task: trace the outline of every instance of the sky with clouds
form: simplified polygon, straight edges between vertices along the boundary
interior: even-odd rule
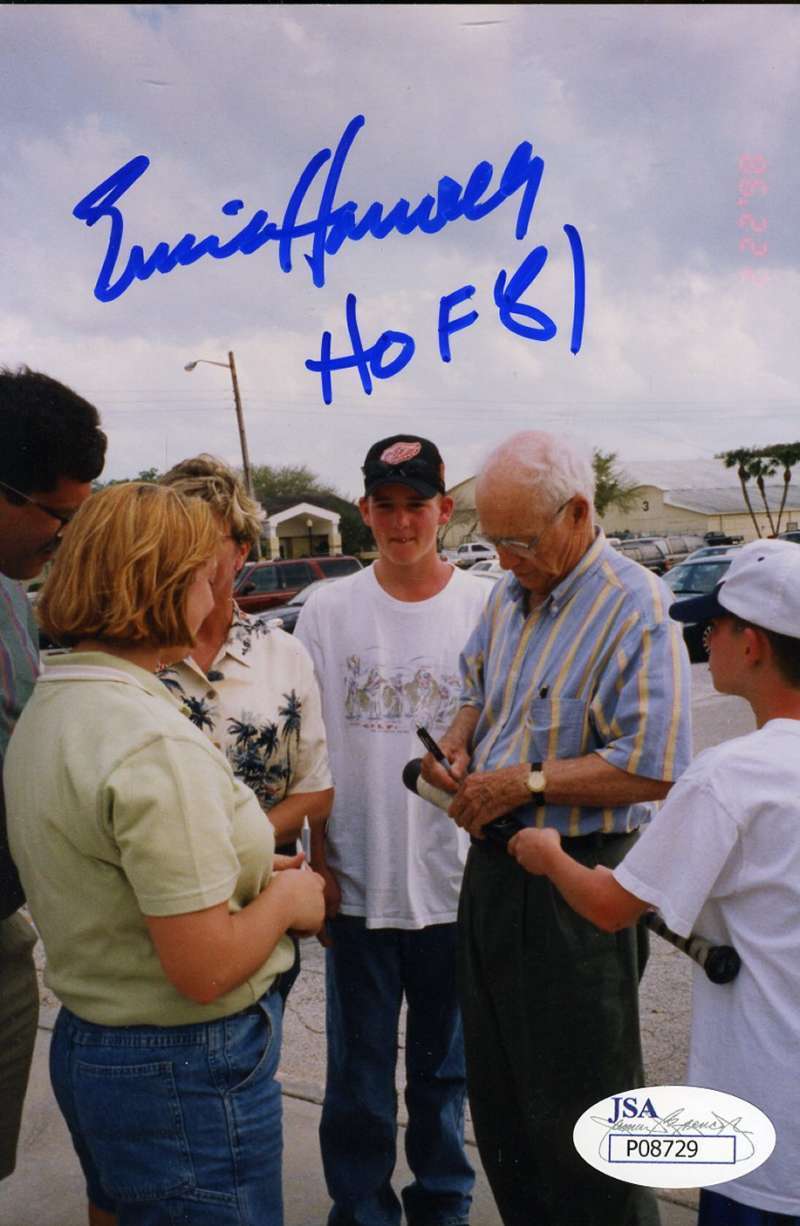
[[[240,462],[229,373],[210,364],[184,371],[193,358],[223,362],[235,351],[253,463],[306,464],[348,494],[359,493],[359,464],[372,441],[398,431],[419,432],[439,442],[451,484],[471,474],[489,447],[520,428],[562,431],[626,458],[711,458],[719,449],[799,438],[797,136],[800,113],[800,8],[788,5],[131,5],[0,6],[0,202],[0,362],[38,368],[72,385],[100,408],[110,441],[107,476],[124,476],[204,450]],[[495,168],[482,200],[495,191],[514,149],[527,140],[545,165],[526,236],[514,236],[521,190],[480,220],[455,219],[439,231],[348,241],[326,259],[325,285],[312,284],[309,237],[294,238],[290,273],[280,269],[278,242],[137,279],[115,301],[100,302],[93,291],[110,242],[108,216],[89,227],[72,215],[77,202],[132,159],[145,154],[150,166],[117,200],[123,230],[114,281],[137,243],[148,257],[160,241],[171,249],[186,233],[230,239],[261,209],[279,226],[298,180],[315,153],[335,149],[354,115],[366,117],[344,161],[333,207],[355,200],[357,218],[374,202],[418,204],[446,175],[464,185],[482,161]],[[388,330],[412,336],[416,348],[406,366],[365,393],[355,368],[332,372],[333,403],[323,405],[320,376],[306,369],[329,331],[334,357],[352,352],[344,310],[351,293],[366,348]],[[501,322],[493,291],[501,269],[508,280],[538,245],[548,258],[518,301],[554,320],[557,334],[547,342],[517,335]],[[476,288],[451,314],[479,313],[475,323],[451,336],[452,359],[442,362],[437,337],[440,299],[467,284]],[[585,318],[581,350],[570,353],[576,272],[564,225],[575,227],[585,255]],[[318,217],[330,160],[322,162],[299,211],[300,222]],[[232,198],[244,202],[235,218],[220,211]]]

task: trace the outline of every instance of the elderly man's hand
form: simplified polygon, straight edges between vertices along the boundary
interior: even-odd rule
[[[509,842],[507,850],[527,872],[536,875],[548,875],[554,854],[560,848],[561,836],[554,828],[529,828],[519,831]]]
[[[531,799],[526,783],[530,768],[526,763],[489,772],[475,772],[464,779],[448,812],[458,825],[475,837],[481,837],[481,827]]]
[[[440,747],[450,763],[451,774],[436,760],[430,752],[426,753],[422,760],[421,767],[422,777],[431,785],[451,793],[456,792],[467,771],[469,763],[469,754],[462,746],[450,744],[444,736],[439,743]]]

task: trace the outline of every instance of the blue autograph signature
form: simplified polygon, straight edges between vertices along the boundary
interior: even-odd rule
[[[332,356],[332,333],[323,331],[319,359],[306,359],[306,369],[320,374],[323,401],[327,405],[332,403],[332,373],[338,370],[357,369],[364,393],[370,395],[373,389],[372,379],[388,379],[405,368],[413,357],[416,347],[414,339],[409,333],[385,330],[372,346],[364,346],[357,319],[357,298],[352,292],[346,298],[346,323],[352,352],[336,357]],[[514,274],[509,279],[505,270],[500,270],[495,280],[494,299],[500,321],[509,331],[534,341],[549,341],[557,334],[556,322],[540,309],[519,300],[543,267],[548,257],[547,247],[537,246],[525,257]],[[438,325],[439,354],[443,363],[451,362],[450,336],[472,325],[480,315],[474,309],[456,318],[451,318],[451,309],[475,294],[475,286],[466,285],[440,298]],[[581,348],[585,311],[585,267],[581,239],[575,227],[565,224],[564,230],[568,240],[573,261],[574,289],[573,317],[570,349],[575,356]],[[400,352],[388,362],[383,359],[394,344],[400,346]]]
[[[542,157],[534,156],[530,141],[521,142],[510,157],[494,193],[481,200],[495,175],[492,164],[483,160],[476,165],[464,186],[448,175],[439,180],[436,196],[427,193],[414,209],[403,197],[387,211],[380,201],[371,202],[358,217],[359,205],[354,199],[336,205],[336,194],[350,149],[366,118],[359,114],[348,123],[334,153],[324,148],[312,157],[301,174],[285,208],[281,225],[269,220],[267,210],[258,209],[243,228],[225,242],[215,233],[200,239],[188,232],[171,247],[167,241],[158,242],[148,257],[138,243],[131,246],[123,269],[115,276],[124,234],[124,219],[116,203],[146,173],[151,160],[143,154],[133,158],[84,196],[73,209],[73,216],[91,226],[105,216],[111,221],[107,251],[93,293],[103,303],[120,298],[135,280],[146,281],[156,272],[167,274],[178,265],[190,266],[206,255],[222,260],[238,253],[251,255],[270,242],[277,242],[279,266],[284,273],[292,272],[292,246],[295,239],[312,237],[311,252],[305,255],[315,287],[325,286],[325,257],[336,255],[346,241],[359,241],[368,235],[381,240],[394,231],[405,236],[417,230],[434,235],[459,218],[477,222],[498,208],[504,201],[521,191],[515,231],[518,240],[526,235],[544,167]],[[306,221],[297,220],[307,194],[325,163],[330,163],[315,217]],[[235,217],[245,206],[242,200],[233,198],[221,206],[222,214]]]
[[[148,256],[140,244],[131,245],[123,266],[119,267],[125,224],[118,202],[141,179],[151,162],[144,154],[133,158],[86,194],[73,209],[73,215],[90,227],[106,217],[110,224],[107,248],[93,292],[98,301],[109,303],[121,297],[135,281],[146,281],[156,272],[166,275],[179,265],[189,266],[206,256],[222,261],[236,254],[251,255],[270,242],[277,243],[279,269],[288,274],[293,270],[293,243],[299,239],[310,239],[310,250],[304,252],[315,288],[325,286],[326,258],[335,256],[346,242],[414,233],[436,234],[461,217],[475,223],[492,213],[510,198],[519,195],[515,231],[517,241],[526,238],[544,169],[543,158],[534,155],[530,141],[520,142],[510,156],[494,190],[489,192],[495,172],[491,162],[479,161],[463,184],[446,174],[439,179],[435,195],[428,193],[414,207],[403,197],[388,208],[377,199],[363,208],[354,200],[337,203],[337,193],[350,150],[366,118],[357,114],[347,125],[335,150],[321,149],[307,162],[288,200],[280,224],[270,220],[267,210],[258,209],[230,239],[211,233],[200,239],[188,232],[172,245],[159,240]],[[305,361],[308,370],[319,374],[324,403],[332,403],[332,372],[356,368],[365,394],[372,394],[373,379],[388,379],[408,366],[416,349],[412,335],[387,328],[371,346],[364,345],[358,324],[356,295],[346,297],[345,318],[351,351],[334,357],[331,332],[323,331],[319,358]],[[500,323],[515,334],[534,341],[549,341],[557,334],[556,322],[541,309],[521,300],[548,260],[548,249],[540,244],[527,253],[511,276],[502,268],[495,279],[493,296]],[[450,336],[472,325],[479,318],[477,309],[453,318],[452,310],[475,294],[475,286],[465,285],[440,298],[438,322],[439,355],[443,363],[452,361]],[[575,356],[581,348],[585,313],[585,261],[580,235],[573,225],[562,227],[569,243],[573,274],[573,312],[570,347]],[[308,193],[324,166],[328,166],[315,215],[307,220],[299,219]],[[237,197],[220,206],[226,217],[237,217],[245,203]],[[389,360],[386,354],[396,345],[400,351]]]

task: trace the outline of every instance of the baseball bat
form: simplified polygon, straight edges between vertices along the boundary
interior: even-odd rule
[[[741,961],[737,951],[729,945],[716,945],[699,934],[693,933],[685,938],[671,930],[658,912],[646,912],[644,922],[649,928],[693,960],[702,968],[710,981],[716,984],[730,983],[739,972]],[[421,775],[421,759],[411,759],[403,769],[403,783],[408,788],[430,803],[446,811],[452,802],[451,794],[428,783]],[[505,847],[512,836],[524,827],[511,815],[506,815],[486,824],[482,829],[485,836]]]
[[[730,945],[716,945],[704,937],[694,932],[687,937],[682,937],[669,928],[660,913],[653,911],[644,914],[644,922],[649,928],[693,960],[703,969],[710,981],[716,984],[727,984],[737,977],[742,961],[737,951]]]

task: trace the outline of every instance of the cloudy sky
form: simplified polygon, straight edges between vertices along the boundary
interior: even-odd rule
[[[411,429],[439,442],[452,483],[471,474],[489,445],[526,426],[560,430],[627,458],[708,458],[724,448],[800,437],[798,378],[797,134],[800,117],[800,9],[793,6],[284,5],[269,6],[161,5],[7,5],[0,8],[0,201],[0,361],[39,368],[71,384],[100,407],[111,441],[107,475],[121,477],[204,450],[240,461],[229,373],[209,364],[183,370],[195,358],[224,362],[235,351],[253,463],[305,464],[350,494],[358,493],[362,455],[376,438]],[[132,159],[145,156],[150,166],[117,200],[122,236],[112,283],[124,272],[132,248],[174,247],[185,234],[229,240],[261,209],[280,228],[299,178],[317,153],[336,148],[354,116],[365,118],[343,162],[332,208],[353,200],[358,220],[373,202],[418,204],[446,175],[463,186],[483,161],[495,168],[480,200],[496,191],[513,151],[526,141],[545,165],[526,236],[515,237],[521,188],[481,220],[455,219],[439,231],[347,241],[325,260],[325,285],[314,285],[308,261],[312,237],[294,238],[289,273],[280,268],[278,242],[137,279],[113,302],[94,296],[112,228],[106,215],[90,227],[72,215],[76,204]],[[332,372],[333,403],[323,404],[320,376],[306,369],[329,331],[334,358],[351,354],[345,303],[352,293],[365,348],[388,330],[413,337],[415,352],[403,369],[364,392],[357,369]],[[549,253],[540,273],[517,297],[557,325],[550,341],[518,336],[501,322],[493,293],[501,269],[507,281],[539,245]],[[441,361],[437,336],[440,298],[468,285],[476,288],[451,314],[479,313],[475,323],[451,336],[452,361]],[[570,353],[576,270],[564,226],[573,226],[585,251],[585,322],[580,352]],[[331,163],[323,158],[298,211],[300,223],[318,218]],[[220,210],[231,199],[243,202],[235,217]]]

